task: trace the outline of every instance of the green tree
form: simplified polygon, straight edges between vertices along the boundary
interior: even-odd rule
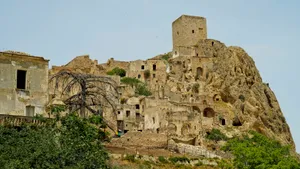
[[[106,137],[106,133],[98,127],[103,125],[103,119],[99,116],[94,116],[84,119],[80,118],[74,113],[73,113],[58,119],[47,120],[42,127],[25,123],[20,126],[0,126],[0,166],[4,169],[18,169],[39,168],[41,169],[46,168],[55,169],[62,168],[89,169],[108,168],[106,163],[108,159],[108,155],[102,146],[102,142]]]
[[[234,164],[235,168],[244,169],[280,169],[299,169],[300,165],[298,161],[290,154],[289,146],[283,146],[277,141],[270,139],[263,135],[253,131],[250,131],[251,136],[246,135],[241,138],[235,138],[228,141],[226,145],[221,149],[231,152],[234,156]]]
[[[117,75],[121,77],[125,77],[126,75],[126,71],[124,69],[117,67],[116,67],[110,71],[107,72],[108,75]]]

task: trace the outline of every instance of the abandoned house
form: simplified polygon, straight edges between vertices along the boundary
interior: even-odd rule
[[[45,106],[48,101],[48,64],[49,60],[47,60],[42,57],[37,57],[29,55],[25,53],[10,51],[6,51],[4,52],[0,52],[0,114],[4,114],[26,116],[33,116],[37,114],[42,114],[45,110]]]

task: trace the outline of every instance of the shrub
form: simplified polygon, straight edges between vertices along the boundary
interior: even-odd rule
[[[121,83],[125,84],[130,85],[133,87],[133,86],[137,86],[139,83],[143,83],[141,81],[135,78],[128,77],[124,77],[121,79]]]
[[[167,54],[163,54],[161,57],[162,60],[164,60],[168,61],[169,58],[171,58],[171,54],[169,53],[165,53]]]
[[[218,163],[218,167],[222,169],[234,169],[233,165],[229,162],[223,159],[217,162]]]
[[[150,72],[151,71],[148,70],[144,71],[144,75],[145,79],[148,79],[150,76]]]
[[[208,134],[206,136],[207,139],[217,141],[223,140],[227,140],[228,139],[227,136],[222,133],[221,132],[220,130],[216,129],[212,129],[212,131]]]
[[[135,155],[131,155],[127,154],[124,159],[125,160],[129,161],[130,162],[135,162],[136,160],[135,159]]]
[[[188,158],[184,156],[182,157],[170,157],[169,160],[171,162],[174,164],[178,162],[186,162],[190,163],[190,162],[189,158]]]
[[[121,98],[120,102],[121,104],[125,104],[127,101],[127,99],[125,98]]]
[[[196,84],[193,84],[192,88],[192,92],[197,93],[199,93],[199,87],[200,87],[199,83],[194,83]]]
[[[126,71],[124,69],[117,67],[116,67],[110,71],[107,72],[108,75],[117,75],[121,77],[127,76],[126,75]]]
[[[136,94],[139,95],[149,96],[153,94],[148,90],[148,89],[146,84],[135,78],[127,77],[125,77],[121,79],[121,82],[128,85],[132,85],[131,86],[136,88],[135,91]]]
[[[199,162],[194,165],[196,166],[202,166],[204,164],[200,161],[197,161]]]
[[[222,150],[230,152],[234,155],[233,163],[235,168],[245,169],[252,168],[261,168],[263,169],[274,168],[278,169],[283,168],[300,168],[300,164],[290,153],[289,146],[283,146],[277,141],[270,139],[263,135],[253,131],[250,131],[251,137],[248,135],[243,136],[243,138],[235,138],[228,141],[224,147],[222,147]]]
[[[168,162],[163,156],[159,156],[158,158],[159,162],[164,163],[168,163]]]
[[[136,94],[141,95],[148,96],[152,95],[151,90],[150,92],[145,84],[140,84],[136,87],[135,92]]]

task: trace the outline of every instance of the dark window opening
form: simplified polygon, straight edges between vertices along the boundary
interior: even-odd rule
[[[138,78],[141,78],[141,75],[139,73]]]
[[[142,64],[141,69],[144,70],[144,65],[143,66]]]
[[[129,117],[130,115],[130,111],[126,111],[126,117]]]
[[[138,103],[136,106],[135,104],[136,109],[140,109],[140,105]]]
[[[222,125],[226,125],[225,119],[222,119],[221,122]]]
[[[138,132],[142,132],[142,130],[138,130]]]
[[[153,124],[155,124],[155,118],[153,116],[152,121],[153,119]]]
[[[234,126],[242,126],[242,124],[239,119],[238,117],[235,117],[232,124]]]
[[[123,131],[124,129],[124,121],[120,120],[117,120],[117,126],[118,130],[119,130]]]
[[[212,42],[212,47],[214,44],[214,42]]]
[[[120,114],[120,111],[118,111],[118,114]]]
[[[197,80],[201,78],[202,75],[203,77],[203,69],[201,67],[197,67],[196,77],[196,81]]]
[[[22,70],[17,70],[17,89],[25,89],[26,87],[26,71]]]
[[[199,56],[197,52],[196,56]]]
[[[159,134],[159,128],[156,129],[157,134]]]
[[[203,28],[198,28],[199,30],[203,30]]]
[[[194,33],[194,30],[192,30],[192,33]]]
[[[30,116],[33,117],[34,115],[35,107],[33,106],[26,106],[26,116]]]
[[[155,76],[157,75],[153,74],[153,78],[157,77]]]
[[[154,63],[153,68],[154,72],[156,69],[156,65]]]
[[[128,132],[130,130],[124,130],[124,134]]]
[[[140,117],[140,113],[136,113],[136,119],[139,119]]]
[[[177,30],[177,35],[179,35],[179,32]]]

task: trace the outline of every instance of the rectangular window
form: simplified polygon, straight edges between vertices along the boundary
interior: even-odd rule
[[[136,104],[138,105],[134,105],[136,106],[136,109],[140,109],[140,105]]]
[[[142,64],[141,69],[144,70],[144,65],[143,66]]]
[[[17,89],[26,89],[26,71],[22,70],[17,70]]]
[[[126,117],[129,117],[130,115],[130,111],[126,111]]]
[[[153,71],[157,70],[156,69],[156,65],[154,63],[153,67]]]
[[[30,116],[33,117],[34,115],[35,107],[33,106],[26,106],[26,116]]]
[[[136,113],[136,119],[140,119],[140,113]]]

